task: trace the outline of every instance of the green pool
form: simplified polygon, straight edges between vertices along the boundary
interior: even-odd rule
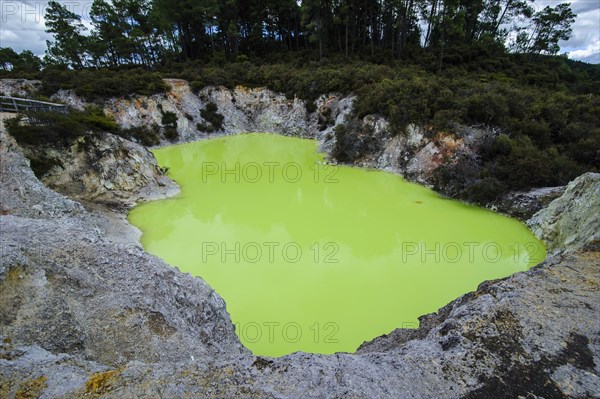
[[[355,350],[363,342],[401,327],[418,327],[418,316],[435,311],[457,297],[476,288],[481,281],[504,277],[537,264],[545,258],[545,248],[522,223],[486,210],[441,198],[433,191],[386,172],[325,165],[314,141],[267,134],[245,134],[162,148],[154,151],[160,165],[169,168],[169,175],[180,184],[183,191],[175,198],[147,203],[132,210],[129,216],[131,222],[143,231],[142,243],[146,249],[181,270],[203,278],[224,298],[241,341],[257,355],[277,356],[297,351],[324,353]]]

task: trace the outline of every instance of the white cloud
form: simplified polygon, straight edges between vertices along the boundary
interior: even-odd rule
[[[596,41],[590,44],[584,49],[574,50],[568,53],[570,58],[580,60],[591,63],[598,64],[600,63],[600,40],[596,40]]]
[[[19,52],[23,50],[28,49],[39,55],[43,55],[46,49],[46,40],[51,39],[51,35],[45,32],[45,28],[43,14],[47,2],[29,2],[0,0],[0,47],[10,47]]]
[[[19,37],[13,31],[2,29],[0,29],[0,38],[1,36],[4,40],[8,40],[9,41],[17,39]],[[2,46],[5,47],[7,46]]]

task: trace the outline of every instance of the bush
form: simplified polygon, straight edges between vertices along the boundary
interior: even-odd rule
[[[8,132],[21,145],[37,145],[68,146],[78,137],[89,131],[97,130],[93,126],[89,126],[81,121],[82,117],[75,114],[70,114],[66,115],[54,112],[38,112],[28,116],[22,115],[6,120],[5,125]],[[23,122],[26,120],[30,122]]]
[[[36,177],[40,179],[45,175],[55,166],[63,166],[60,162],[54,159],[50,158],[39,158],[30,154],[29,158],[30,162],[30,166]]]
[[[537,147],[529,137],[520,137],[513,139],[503,135],[496,140],[491,158],[484,167],[484,174],[495,178],[502,182],[508,189],[516,190],[547,186],[556,186],[565,184],[584,171],[582,167],[572,160],[562,154],[554,147],[544,150]]]
[[[163,112],[161,123],[165,126],[171,127],[175,128],[177,125],[177,117],[175,113],[174,112],[166,111],[167,112]]]
[[[306,111],[309,115],[317,110],[317,106],[315,102],[313,101],[305,101],[305,105]]]
[[[203,123],[197,123],[196,126],[197,130],[201,132],[205,132],[210,133],[214,132],[214,127],[213,129],[212,125]]]
[[[341,162],[350,162],[352,161],[346,153],[345,149],[346,145],[348,130],[345,124],[338,124],[334,129],[335,140],[335,145],[332,150],[331,155],[333,158]]]
[[[505,120],[509,113],[509,109],[506,98],[500,94],[494,91],[490,91],[482,94],[474,94],[468,99],[467,110],[467,116],[468,120],[486,124],[492,126],[503,126]],[[495,90],[492,86],[489,90]]]
[[[209,102],[204,108],[200,110],[201,117],[209,124],[198,124],[197,126],[198,130],[203,131],[211,132],[221,130],[223,126],[224,116],[218,113],[217,110],[218,110],[217,105],[213,102]]]
[[[166,91],[167,87],[162,78],[161,74],[138,68],[83,70],[71,70],[54,67],[47,67],[42,73],[42,93],[49,96],[61,89],[67,89],[74,90],[76,94],[90,100],[121,96],[127,96],[135,94],[148,95]]]
[[[120,130],[117,134],[124,138],[138,142],[145,146],[152,146],[160,144],[160,138],[159,127],[154,124],[151,128],[141,127],[134,127],[127,129]]]
[[[466,187],[459,195],[462,199],[467,199],[472,202],[483,205],[497,201],[506,191],[506,186],[496,178],[492,177],[484,177],[484,178]]]
[[[170,126],[166,128],[164,132],[164,135],[166,139],[172,142],[177,140],[179,137],[179,135],[176,128]]]
[[[120,129],[115,120],[112,118],[105,115],[103,110],[100,106],[92,105],[87,105],[83,112],[73,111],[70,112],[70,117],[79,122],[88,128],[93,131],[115,133]]]

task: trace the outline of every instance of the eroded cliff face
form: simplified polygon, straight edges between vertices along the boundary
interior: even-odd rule
[[[40,88],[42,84],[40,80],[14,79],[0,79],[0,95],[7,96],[11,96],[24,97],[29,96],[36,93]]]
[[[35,165],[38,176],[45,185],[73,199],[105,205],[123,210],[128,209],[141,202],[168,197],[176,194],[179,190],[178,186],[165,175],[165,171],[160,168],[151,152],[141,145],[111,134],[90,134],[81,135],[70,144],[60,144],[27,145],[20,148],[25,156]],[[6,134],[3,139],[8,147],[17,148],[17,143],[13,138]]]
[[[124,208],[128,208],[140,202],[172,196],[178,192],[178,188],[174,182],[167,178],[159,167],[155,158],[145,147],[111,134],[81,136],[66,150],[37,148],[33,151],[44,151],[46,156],[51,158],[57,163],[42,178],[43,184],[72,198]]]
[[[377,115],[369,115],[358,121],[351,119],[353,96],[344,97],[336,94],[323,95],[315,102],[316,111],[308,113],[306,102],[297,98],[289,99],[282,95],[263,88],[251,88],[237,87],[232,90],[222,87],[208,87],[195,94],[187,81],[176,79],[165,79],[170,91],[152,96],[136,96],[108,99],[102,104],[106,113],[114,117],[122,128],[142,127],[160,131],[164,114],[169,111],[176,115],[176,129],[179,137],[171,142],[162,135],[162,144],[197,140],[223,134],[232,134],[248,132],[270,132],[319,140],[321,151],[327,153],[332,161],[387,170],[427,185],[432,185],[432,175],[439,166],[451,164],[461,157],[475,157],[480,144],[495,133],[489,130],[459,126],[456,133],[434,131],[426,126],[408,125],[403,134],[391,135],[388,121]],[[201,112],[210,103],[216,104],[217,111],[223,118],[222,127],[213,133],[202,130],[211,123],[202,117]],[[80,109],[86,105],[85,101],[69,91],[60,91],[53,98]],[[348,125],[343,135],[336,132],[336,128]]]
[[[483,142],[493,135],[491,131],[463,126],[458,126],[455,133],[432,130],[426,126],[408,125],[403,134],[391,135],[388,122],[384,118],[377,116],[366,116],[358,126],[343,134],[324,138],[333,142],[330,146],[333,158],[358,166],[371,167],[388,171],[402,175],[408,179],[429,186],[433,184],[434,173],[440,166],[453,164],[463,157],[476,158],[479,147]]]
[[[580,176],[568,184],[562,196],[554,200],[545,208],[536,213],[527,223],[536,236],[545,242],[550,252],[570,252],[591,244],[600,249],[600,173],[587,173]]]
[[[134,95],[128,98],[111,98],[102,103],[106,114],[113,116],[119,125],[124,128],[139,127],[152,128],[161,127],[163,115],[167,112],[175,113],[177,119],[176,128],[179,135],[178,142],[190,141],[221,134],[231,134],[247,132],[273,132],[288,135],[313,138],[322,135],[316,132],[330,131],[333,123],[341,123],[351,108],[352,99],[335,96],[322,96],[317,102],[318,112],[308,113],[305,102],[297,98],[289,99],[282,95],[263,88],[252,89],[239,86],[232,90],[222,87],[208,87],[194,94],[187,81],[176,79],[164,79],[170,89],[165,93],[148,96]],[[201,112],[211,102],[217,106],[217,113],[223,116],[222,128],[210,133],[201,127],[210,125],[210,121],[202,117]],[[52,97],[77,109],[83,109],[87,103],[70,91],[61,91]],[[171,142],[163,137],[163,144]],[[330,124],[323,123],[326,119]]]

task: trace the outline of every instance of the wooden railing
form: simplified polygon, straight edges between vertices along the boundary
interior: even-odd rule
[[[56,112],[64,114],[68,113],[66,105],[47,102],[27,99],[4,96],[0,96],[0,112],[29,114],[33,112]]]

